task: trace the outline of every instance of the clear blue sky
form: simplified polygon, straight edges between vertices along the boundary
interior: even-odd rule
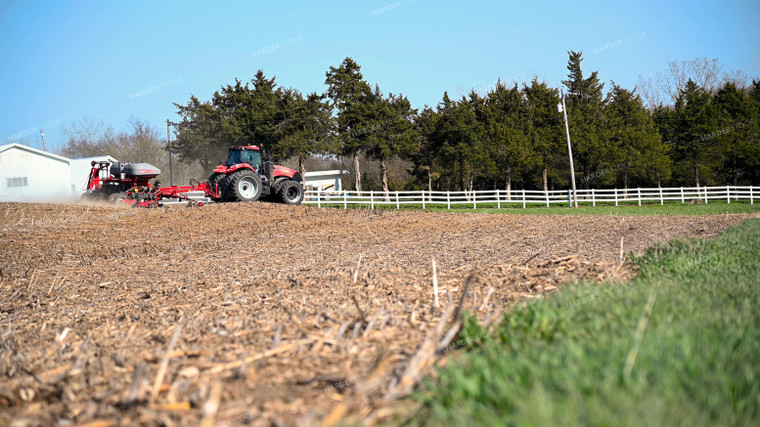
[[[696,1],[582,1],[544,2],[397,0],[296,2],[292,1],[0,1],[0,145],[23,135],[30,144],[40,144],[39,127],[45,127],[47,145],[59,146],[63,141],[62,126],[87,117],[104,120],[118,130],[126,129],[129,116],[144,119],[165,133],[165,119],[177,120],[173,102],[186,103],[192,93],[204,101],[223,84],[250,80],[259,68],[279,83],[305,92],[324,92],[325,71],[349,56],[357,60],[368,82],[379,85],[384,92],[404,93],[416,108],[437,104],[446,90],[453,97],[494,84],[498,78],[528,82],[534,74],[556,88],[566,76],[567,50],[584,51],[584,72],[599,71],[601,80],[633,88],[641,75],[649,77],[665,70],[667,61],[701,57],[718,58],[726,70],[742,70],[751,77],[760,77],[760,2],[753,0]],[[627,40],[615,48],[594,52],[599,48],[622,39]]]

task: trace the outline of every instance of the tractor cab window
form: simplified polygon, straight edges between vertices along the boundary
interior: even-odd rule
[[[228,167],[241,163],[248,163],[252,166],[257,170],[259,170],[261,163],[261,156],[259,151],[249,150],[234,150],[229,152],[227,163]]]

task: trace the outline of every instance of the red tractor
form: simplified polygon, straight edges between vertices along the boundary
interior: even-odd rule
[[[218,189],[214,201],[255,201],[262,197],[267,200],[287,204],[296,205],[302,202],[304,194],[301,183],[302,177],[297,171],[276,165],[271,162],[262,162],[260,147],[254,146],[233,146],[229,148],[227,161],[217,166],[208,181],[212,189]]]
[[[227,161],[217,166],[208,181],[185,186],[160,187],[158,182],[151,186],[150,180],[159,175],[161,171],[147,163],[129,162],[92,162],[93,166],[83,199],[117,202],[121,201],[141,207],[159,206],[171,200],[195,202],[198,206],[209,201],[219,202],[228,201],[256,201],[263,197],[267,201],[296,205],[301,203],[304,195],[301,176],[297,171],[267,162],[262,162],[260,146],[231,146],[229,150]]]

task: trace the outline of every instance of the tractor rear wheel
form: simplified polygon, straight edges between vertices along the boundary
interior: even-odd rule
[[[294,180],[282,181],[278,186],[277,191],[277,198],[280,203],[291,205],[299,205],[302,201],[304,197],[304,193],[300,183]]]
[[[231,201],[257,201],[261,195],[262,189],[262,184],[259,176],[253,171],[249,169],[245,169],[236,172],[229,176],[227,183],[227,199]]]
[[[210,186],[213,191],[218,190],[219,198],[212,198],[216,202],[221,202],[224,198],[224,194],[226,190],[226,181],[227,175],[220,173],[213,173],[209,178],[208,183],[209,181]]]

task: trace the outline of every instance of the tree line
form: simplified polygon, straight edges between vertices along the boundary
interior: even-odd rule
[[[176,139],[170,148],[184,165],[197,165],[206,175],[225,157],[228,145],[262,145],[269,160],[294,165],[303,175],[308,165],[337,164],[351,170],[354,189],[394,190],[411,189],[447,190],[504,189],[562,189],[570,186],[569,165],[563,117],[558,108],[561,90],[538,80],[509,84],[500,80],[483,95],[474,90],[456,100],[445,93],[437,106],[415,109],[403,94],[385,93],[364,78],[359,65],[350,57],[325,72],[325,92],[304,94],[296,89],[282,86],[259,70],[250,81],[224,85],[205,102],[192,95],[186,104],[175,103],[180,119],[175,123]],[[596,71],[584,74],[582,53],[569,51],[566,80],[562,82],[573,149],[577,184],[582,188],[760,184],[760,80],[745,86],[746,76],[721,73],[717,60],[700,59],[669,63],[668,72],[629,90],[612,82],[606,91]],[[77,147],[76,132],[70,133],[69,147]],[[378,179],[361,175],[369,169]],[[135,126],[136,140],[140,140],[140,126]]]

